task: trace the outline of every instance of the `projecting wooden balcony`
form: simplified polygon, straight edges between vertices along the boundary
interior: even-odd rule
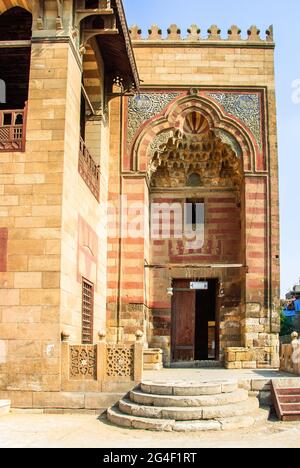
[[[25,109],[19,110],[0,110],[0,152],[25,152],[26,132],[26,124],[27,106]]]
[[[78,169],[81,176],[92,193],[99,203],[100,197],[100,166],[96,164],[85,144],[82,138],[80,138],[79,163],[79,167]]]

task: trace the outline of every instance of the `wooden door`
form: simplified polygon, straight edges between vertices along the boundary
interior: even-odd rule
[[[218,361],[220,358],[220,295],[221,289],[220,284],[218,280],[216,280],[215,297],[216,297],[215,301],[216,307],[216,316],[215,314],[216,320],[216,328],[215,332],[216,332],[215,338],[216,346],[215,360]]]
[[[194,361],[195,357],[195,318],[196,296],[195,291],[189,289],[190,281],[188,280],[176,280],[174,286],[174,294],[172,304],[172,358],[174,362],[183,361]]]

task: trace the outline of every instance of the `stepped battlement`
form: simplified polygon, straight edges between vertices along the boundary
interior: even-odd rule
[[[202,36],[200,28],[195,24],[191,25],[187,30],[187,35],[183,38],[181,30],[176,24],[172,24],[167,30],[164,36],[162,29],[154,23],[148,31],[148,37],[143,36],[143,32],[138,25],[133,25],[130,29],[131,39],[135,42],[143,42],[147,41],[156,42],[184,42],[205,43],[215,42],[224,44],[233,43],[231,42],[248,45],[274,45],[273,27],[272,25],[267,29],[265,38],[261,38],[261,32],[255,24],[249,28],[247,32],[247,37],[243,38],[242,36],[242,32],[237,25],[233,25],[228,31],[226,39],[221,36],[222,31],[217,25],[213,25],[208,29],[206,37]]]

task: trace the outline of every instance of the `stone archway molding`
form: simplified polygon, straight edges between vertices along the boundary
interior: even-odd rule
[[[217,102],[202,92],[198,93],[197,90],[192,90],[189,94],[178,98],[165,108],[162,113],[146,122],[141,128],[131,148],[131,164],[133,170],[145,173],[158,145],[166,143],[176,130],[183,130],[184,123],[187,115],[194,111],[200,113],[209,123],[211,129],[217,132],[219,137],[226,143],[231,145],[235,150],[238,156],[242,156],[243,162],[243,168],[245,172],[252,172],[255,166],[255,161],[258,151],[254,136],[238,118],[226,114]]]

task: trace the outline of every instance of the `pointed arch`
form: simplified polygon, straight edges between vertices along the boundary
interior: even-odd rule
[[[32,7],[32,0],[0,0],[0,15],[5,12],[15,7],[19,7],[28,11],[28,12],[32,12],[33,8]]]
[[[30,11],[20,6],[16,6],[1,12],[0,13],[0,20],[1,40],[31,40],[32,34],[32,15]]]
[[[148,121],[141,129],[139,133],[136,137],[131,149],[131,162],[133,170],[137,170],[143,172],[147,171],[148,165],[153,154],[151,147],[155,138],[159,139],[162,135],[179,130],[183,132],[187,115],[194,113],[199,113],[208,123],[211,129],[215,130],[229,139],[235,145],[243,160],[243,167],[245,172],[251,172],[254,167],[254,162],[258,152],[257,144],[253,135],[239,119],[235,117],[227,115],[219,104],[211,98],[203,93],[203,94],[188,95],[182,96],[174,101],[159,115]]]

